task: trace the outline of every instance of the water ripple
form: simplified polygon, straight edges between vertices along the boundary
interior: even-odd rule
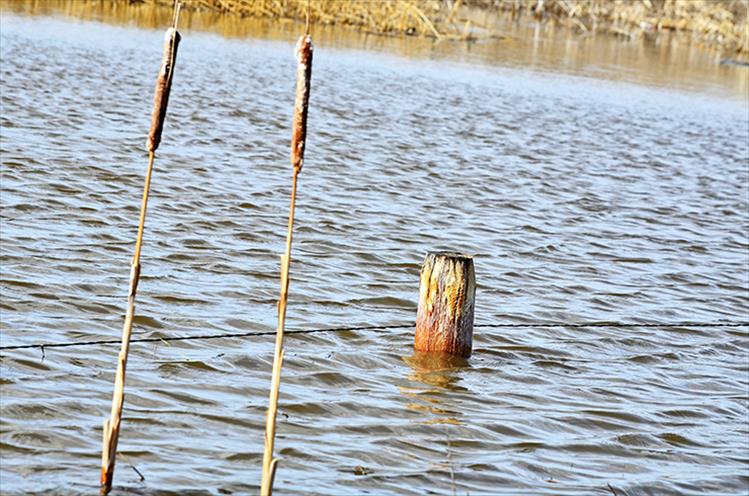
[[[420,262],[427,249],[476,253],[477,319],[483,322],[598,321],[659,322],[749,320],[749,147],[745,105],[621,84],[436,61],[411,63],[381,54],[359,54],[322,47],[316,55],[307,164],[301,177],[289,313],[290,328],[406,322],[414,318]],[[450,493],[495,494],[625,494],[741,493],[747,491],[747,405],[749,336],[746,328],[539,328],[477,329],[472,360],[438,363],[411,353],[412,331],[292,335],[288,340],[279,418],[277,491],[292,494],[399,494]],[[159,31],[2,14],[2,175],[2,345],[119,337],[146,156],[144,144],[162,35]],[[231,39],[190,32],[181,46],[163,144],[158,153],[146,231],[135,333],[152,338],[197,332],[266,331],[274,329],[279,258],[283,247],[290,180],[288,145],[294,68],[291,43]],[[257,491],[273,343],[270,338],[139,344],[132,347],[116,494],[231,494]],[[96,491],[102,420],[108,411],[117,349],[102,347],[18,351],[0,357],[3,493],[83,493]]]

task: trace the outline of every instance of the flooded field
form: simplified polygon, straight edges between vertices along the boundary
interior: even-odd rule
[[[472,494],[624,495],[745,494],[749,488],[749,327],[731,324],[749,322],[749,68],[719,65],[718,56],[686,46],[580,38],[515,26],[508,40],[467,45],[372,37],[329,29],[317,29],[306,165],[300,181],[288,321],[289,329],[409,324],[415,318],[420,264],[429,249],[474,253],[477,283],[474,355],[467,362],[438,367],[412,356],[412,327],[294,335],[287,337],[278,426],[276,494],[371,495]],[[146,160],[145,142],[168,10],[78,10],[74,1],[67,10],[5,3],[0,18],[1,134],[0,322],[2,346],[119,338]],[[294,82],[293,43],[301,28],[186,14],[162,146],[157,153],[143,252],[135,331],[138,338],[275,330],[279,256],[283,250],[291,172],[288,159]],[[258,490],[274,337],[254,338],[132,344],[114,494],[249,494]],[[4,494],[95,494],[98,489],[102,421],[109,412],[118,345],[2,351],[0,362],[0,491]],[[542,327],[559,322],[659,323],[664,326]],[[683,321],[724,325],[686,327]]]

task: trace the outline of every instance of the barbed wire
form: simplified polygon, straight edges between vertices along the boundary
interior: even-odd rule
[[[712,322],[708,323],[692,322],[657,323],[628,323],[600,321],[601,322],[573,323],[554,322],[548,323],[482,323],[474,324],[474,328],[588,328],[605,327],[628,328],[654,328],[677,327],[690,328],[745,327],[749,328],[749,322]],[[129,343],[167,342],[176,341],[188,341],[275,335],[276,331],[270,331],[206,334],[179,336],[137,338],[131,339]],[[121,344],[120,338],[110,340],[97,340],[41,343],[22,345],[0,346],[0,351],[5,351],[25,349],[40,349],[44,355],[45,348],[81,347],[87,346]],[[399,324],[379,326],[335,327],[299,330],[288,330],[284,333],[288,335],[334,332],[377,331],[412,328],[415,322]]]

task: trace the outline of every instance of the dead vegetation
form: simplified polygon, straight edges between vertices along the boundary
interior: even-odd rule
[[[583,31],[605,31],[631,38],[665,31],[691,34],[695,40],[713,46],[718,46],[743,54],[749,54],[749,23],[748,18],[749,2],[745,0],[468,0],[472,5],[487,9],[499,9],[515,16],[528,15],[539,19],[559,21]]]
[[[487,27],[466,21],[462,14],[468,9],[477,9],[504,14],[513,18],[534,18],[544,22],[558,22],[583,32],[603,31],[631,38],[661,32],[677,32],[691,34],[698,42],[744,54],[749,54],[749,23],[747,19],[748,0],[376,0],[182,0],[186,9],[215,11],[244,16],[304,21],[309,6],[310,21],[314,24],[352,26],[364,31],[384,35],[407,35],[431,37],[438,39],[469,39],[500,36]],[[172,0],[122,0],[132,3],[145,3],[170,5]]]
[[[471,39],[479,36],[488,37],[496,35],[488,30],[475,31],[476,26],[459,20],[459,11],[466,6],[461,0],[451,1],[429,0],[183,0],[183,8],[197,10],[210,10],[250,17],[260,17],[304,21],[309,7],[310,23],[321,25],[340,25],[351,26],[369,33],[394,36],[405,35],[430,37],[438,39]],[[143,3],[168,5],[171,0],[127,0],[133,3]]]

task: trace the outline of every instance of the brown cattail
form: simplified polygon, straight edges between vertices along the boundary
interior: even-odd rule
[[[154,104],[152,113],[151,124],[147,143],[148,151],[153,152],[157,149],[160,143],[169,97],[176,58],[178,45],[182,37],[175,28],[172,27],[166,30],[162,64],[157,80],[154,98]]]
[[[143,237],[151,177],[154,163],[155,151],[159,145],[168,103],[177,49],[181,37],[176,29],[181,5],[177,2],[175,6],[173,25],[166,33],[162,65],[157,80],[151,126],[147,143],[149,155],[134,254],[131,264],[131,271],[127,310],[123,327],[121,350],[119,356],[110,417],[104,421],[103,432],[102,465],[100,480],[102,494],[107,494],[111,489],[113,480],[124,401],[124,392],[127,362],[133,323],[135,316],[135,302],[140,273],[140,255]]]
[[[296,55],[298,63],[291,147],[291,162],[293,167],[291,196],[285,254],[282,257],[280,298],[278,304],[278,323],[268,410],[266,420],[266,427],[260,496],[271,496],[278,460],[273,458],[276,423],[282,364],[284,355],[283,344],[286,310],[289,285],[289,274],[297,184],[298,176],[303,166],[306,137],[306,128],[311,78],[312,53],[313,49],[311,38],[308,34],[301,36],[296,46]]]
[[[303,166],[306,138],[307,119],[310,91],[313,51],[312,38],[308,35],[303,35],[299,39],[296,45],[296,57],[298,61],[292,136],[291,147],[291,163],[296,171],[300,171]]]

